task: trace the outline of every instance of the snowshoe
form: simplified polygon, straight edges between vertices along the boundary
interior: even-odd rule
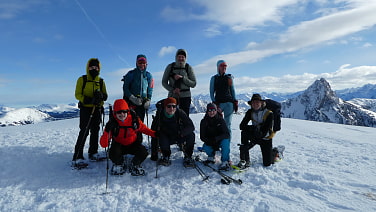
[[[241,162],[240,160],[236,167],[240,169],[240,170],[247,169],[249,166],[250,168],[250,161],[241,160]]]
[[[171,162],[168,157],[163,157],[161,158],[157,161],[158,165],[166,166],[170,166],[171,164]]]
[[[204,165],[210,164],[214,164],[215,163],[214,158],[215,157],[208,157],[207,160],[203,161]]]
[[[280,146],[274,147],[272,151],[273,151],[274,158],[274,162],[278,162],[282,161],[283,157],[283,153],[285,149],[286,148],[282,145],[278,145]]]
[[[132,176],[144,176],[145,174],[145,170],[140,166],[142,165],[134,165],[130,167],[130,170],[129,170]]]
[[[90,164],[86,163],[83,159],[79,159],[72,161],[72,162],[71,166],[75,169],[79,169],[77,170],[85,168]]]
[[[96,153],[92,154],[89,154],[89,160],[93,162],[101,161],[107,159],[107,155],[104,153],[105,154],[101,153]]]
[[[188,157],[185,157],[183,162],[183,166],[186,168],[192,167],[193,169],[195,166],[195,164],[192,158]]]
[[[115,163],[112,167],[111,171],[111,175],[123,175],[125,172],[124,167],[123,169],[123,165],[115,165]]]

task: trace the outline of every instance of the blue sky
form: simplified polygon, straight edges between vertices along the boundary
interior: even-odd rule
[[[174,0],[110,1],[88,0],[1,0],[0,5],[0,64],[0,105],[15,107],[45,104],[75,103],[74,91],[77,78],[85,73],[85,66],[88,59],[95,56],[102,62],[101,77],[105,80],[109,94],[109,103],[122,96],[122,76],[135,66],[136,55],[142,53],[148,57],[148,69],[155,79],[154,100],[166,97],[167,91],[161,86],[161,77],[166,66],[173,61],[176,50],[181,47],[188,51],[188,62],[193,66],[198,80],[197,87],[192,90],[193,94],[208,94],[210,76],[216,73],[216,60],[225,59],[228,64],[228,72],[235,76],[236,93],[271,92],[289,93],[304,90],[317,79],[322,77],[326,78],[334,90],[362,86],[368,83],[376,84],[376,49],[375,44],[376,2],[365,0],[282,0],[275,1],[255,0],[196,0],[178,1]]]

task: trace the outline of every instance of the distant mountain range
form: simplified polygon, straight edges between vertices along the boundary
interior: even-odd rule
[[[316,81],[304,91],[298,92],[292,94],[270,93],[259,93],[265,98],[273,99],[282,103],[282,109],[283,117],[333,123],[363,126],[376,127],[376,85],[368,84],[358,88],[353,88],[335,91],[332,90],[328,82],[323,78]],[[76,103],[66,104],[67,105],[47,104],[18,109],[0,106],[0,126],[14,126],[49,121],[79,117],[79,110]],[[211,102],[209,95],[197,95],[192,98],[191,113],[200,113],[205,112],[207,103]],[[239,109],[238,113],[243,113],[250,108],[247,103],[253,94],[248,94],[238,94],[237,98],[239,102]],[[150,109],[150,113],[154,113],[156,109],[154,103]],[[108,113],[108,107],[104,109]]]

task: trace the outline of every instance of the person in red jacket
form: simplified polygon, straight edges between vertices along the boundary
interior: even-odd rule
[[[128,154],[134,155],[129,171],[135,176],[143,175],[146,173],[142,168],[141,164],[147,157],[148,153],[145,147],[137,136],[142,136],[142,133],[150,136],[155,137],[155,132],[147,127],[134,112],[129,109],[128,105],[124,99],[118,99],[114,101],[112,117],[110,114],[110,120],[106,124],[104,132],[100,140],[100,145],[104,148],[108,147],[110,139],[113,139],[109,151],[109,157],[114,165],[111,170],[111,174],[118,175],[125,173],[124,160],[123,155]]]

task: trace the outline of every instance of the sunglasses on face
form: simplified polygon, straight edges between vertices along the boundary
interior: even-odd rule
[[[121,111],[116,111],[116,114],[120,114],[125,113],[126,114],[130,111],[126,110],[119,110]]]
[[[209,112],[213,112],[217,110],[213,108],[211,109],[206,110]]]
[[[141,65],[144,64],[146,64],[146,62],[144,61],[138,61],[137,63]]]
[[[176,105],[168,105],[165,107],[170,108],[176,108]]]

